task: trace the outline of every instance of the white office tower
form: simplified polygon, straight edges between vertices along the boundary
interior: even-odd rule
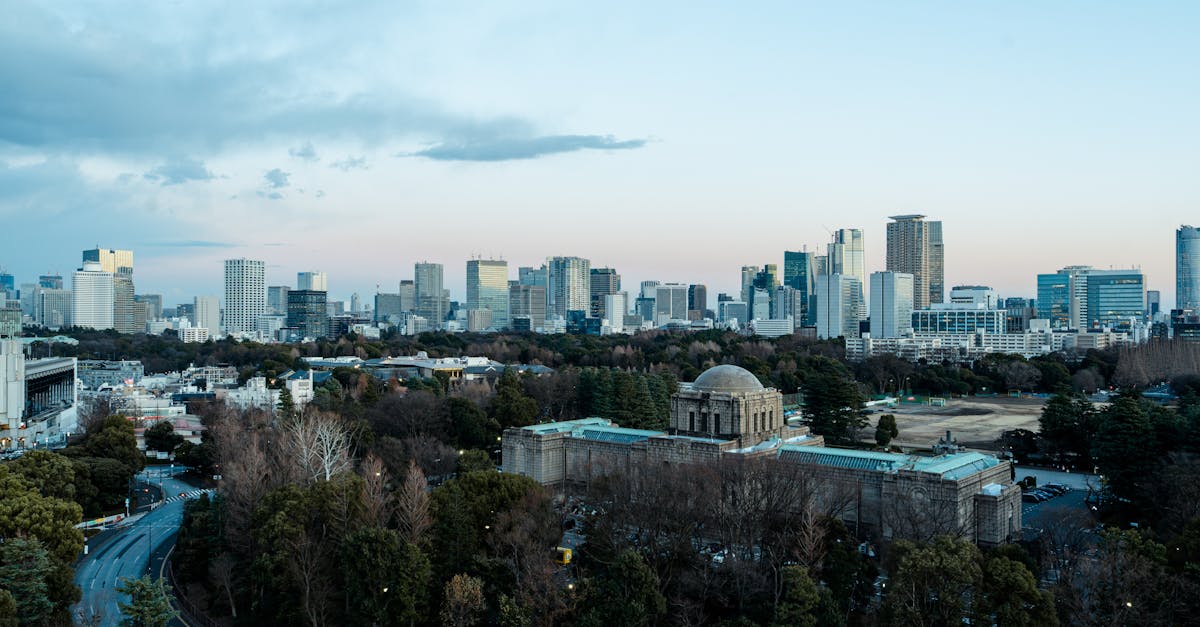
[[[443,286],[443,265],[439,263],[419,262],[414,264],[415,298],[415,313],[419,316],[425,318],[432,329],[440,329],[444,323],[449,312],[449,301]]]
[[[624,319],[627,309],[627,296],[624,292],[615,294],[607,294],[603,296],[603,309],[609,325],[614,333],[619,333],[623,331]]]
[[[467,262],[466,275],[467,310],[490,310],[490,321],[486,328],[500,330],[510,326],[508,271],[507,260],[492,260],[472,259]]]
[[[56,329],[72,325],[72,291],[63,289],[40,287],[35,289],[35,320],[39,325],[49,328]]]
[[[858,279],[846,275],[835,274],[816,277],[817,334],[819,338],[858,337],[862,288]]]
[[[858,280],[861,289],[865,289],[867,278],[865,271],[865,253],[863,233],[861,229],[839,229],[833,233],[833,240],[827,247],[827,254],[828,274],[841,274],[852,277]],[[859,320],[865,320],[867,316],[865,299],[860,295],[859,299],[863,304],[858,313]]]
[[[219,297],[214,295],[208,296],[198,296],[194,298],[194,308],[193,312],[194,322],[193,326],[206,329],[209,337],[218,337],[220,329],[220,312]]]
[[[871,283],[870,292],[871,296],[870,307],[870,334],[872,338],[897,338],[911,330],[914,292],[914,279],[912,274],[896,272],[873,272],[870,277]]]
[[[82,268],[73,274],[72,295],[72,322],[74,326],[95,329],[111,329],[114,325],[114,274],[103,270],[100,262],[85,261]]]
[[[297,275],[297,290],[319,291],[328,292],[327,285],[327,276],[325,272],[311,271],[313,272],[299,272]]]
[[[225,312],[224,325],[226,333],[252,333],[256,331],[258,319],[266,311],[265,261],[242,259],[225,259]]]
[[[547,260],[547,318],[561,315],[565,320],[569,311],[588,311],[590,303],[590,260],[577,257],[552,257]]]

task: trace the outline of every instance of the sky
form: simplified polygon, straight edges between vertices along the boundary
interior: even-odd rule
[[[511,273],[555,255],[577,255],[617,269],[630,293],[645,279],[708,284],[710,294],[738,291],[741,265],[782,264],[783,250],[823,250],[833,228],[864,229],[868,271],[883,270],[886,216],[919,213],[944,222],[946,284],[988,284],[1005,296],[1034,296],[1036,274],[1072,264],[1141,268],[1166,303],[1174,303],[1174,228],[1200,220],[1200,5],[1193,2],[934,2],[754,3],[536,2],[28,2],[10,0],[0,23],[0,265],[23,284],[50,270],[70,277],[86,247],[133,249],[138,293],[161,293],[168,305],[222,292],[223,258],[265,259],[269,284],[294,284],[297,271],[326,271],[333,300],[394,290],[419,261],[441,262],[454,299],[465,298],[465,262],[473,256],[508,259]]]

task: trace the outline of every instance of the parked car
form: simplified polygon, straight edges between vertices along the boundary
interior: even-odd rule
[[[1061,484],[1053,483],[1049,483],[1042,486],[1045,489],[1053,491],[1060,495],[1065,494],[1071,491],[1071,487]]]
[[[1031,492],[1027,492],[1022,495],[1022,501],[1030,503],[1040,503],[1046,500],[1043,496]]]

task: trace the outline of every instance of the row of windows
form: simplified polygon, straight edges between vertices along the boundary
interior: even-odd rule
[[[774,414],[773,409],[766,412],[752,412],[752,426],[754,432],[775,428]],[[697,430],[696,411],[689,411],[689,431],[694,432],[709,432],[708,416],[708,412],[700,412],[699,430]],[[721,428],[719,413],[713,413],[714,427],[714,432],[719,434],[723,432]],[[733,432],[731,427],[729,433]]]

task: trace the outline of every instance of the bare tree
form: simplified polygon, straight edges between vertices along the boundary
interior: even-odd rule
[[[463,574],[458,574],[446,583],[444,591],[445,602],[440,615],[444,627],[468,627],[478,624],[482,613],[486,606],[482,588],[483,582],[478,578]]]
[[[394,507],[391,496],[387,489],[389,478],[386,468],[381,459],[371,452],[362,463],[361,471],[364,479],[364,499],[369,523],[379,527],[386,527],[391,520],[394,512]]]
[[[414,461],[410,461],[407,473],[395,496],[395,514],[398,530],[402,538],[413,544],[418,544],[432,524],[428,488],[424,475]]]
[[[340,418],[334,414],[317,410],[310,410],[285,425],[286,446],[305,481],[329,481],[333,476],[351,469],[353,464],[351,452],[352,439],[350,430]]]
[[[213,560],[209,568],[210,580],[216,585],[219,590],[224,592],[231,616],[235,619],[237,618],[237,607],[234,597],[235,579],[238,566],[237,561],[227,553],[222,553]]]

